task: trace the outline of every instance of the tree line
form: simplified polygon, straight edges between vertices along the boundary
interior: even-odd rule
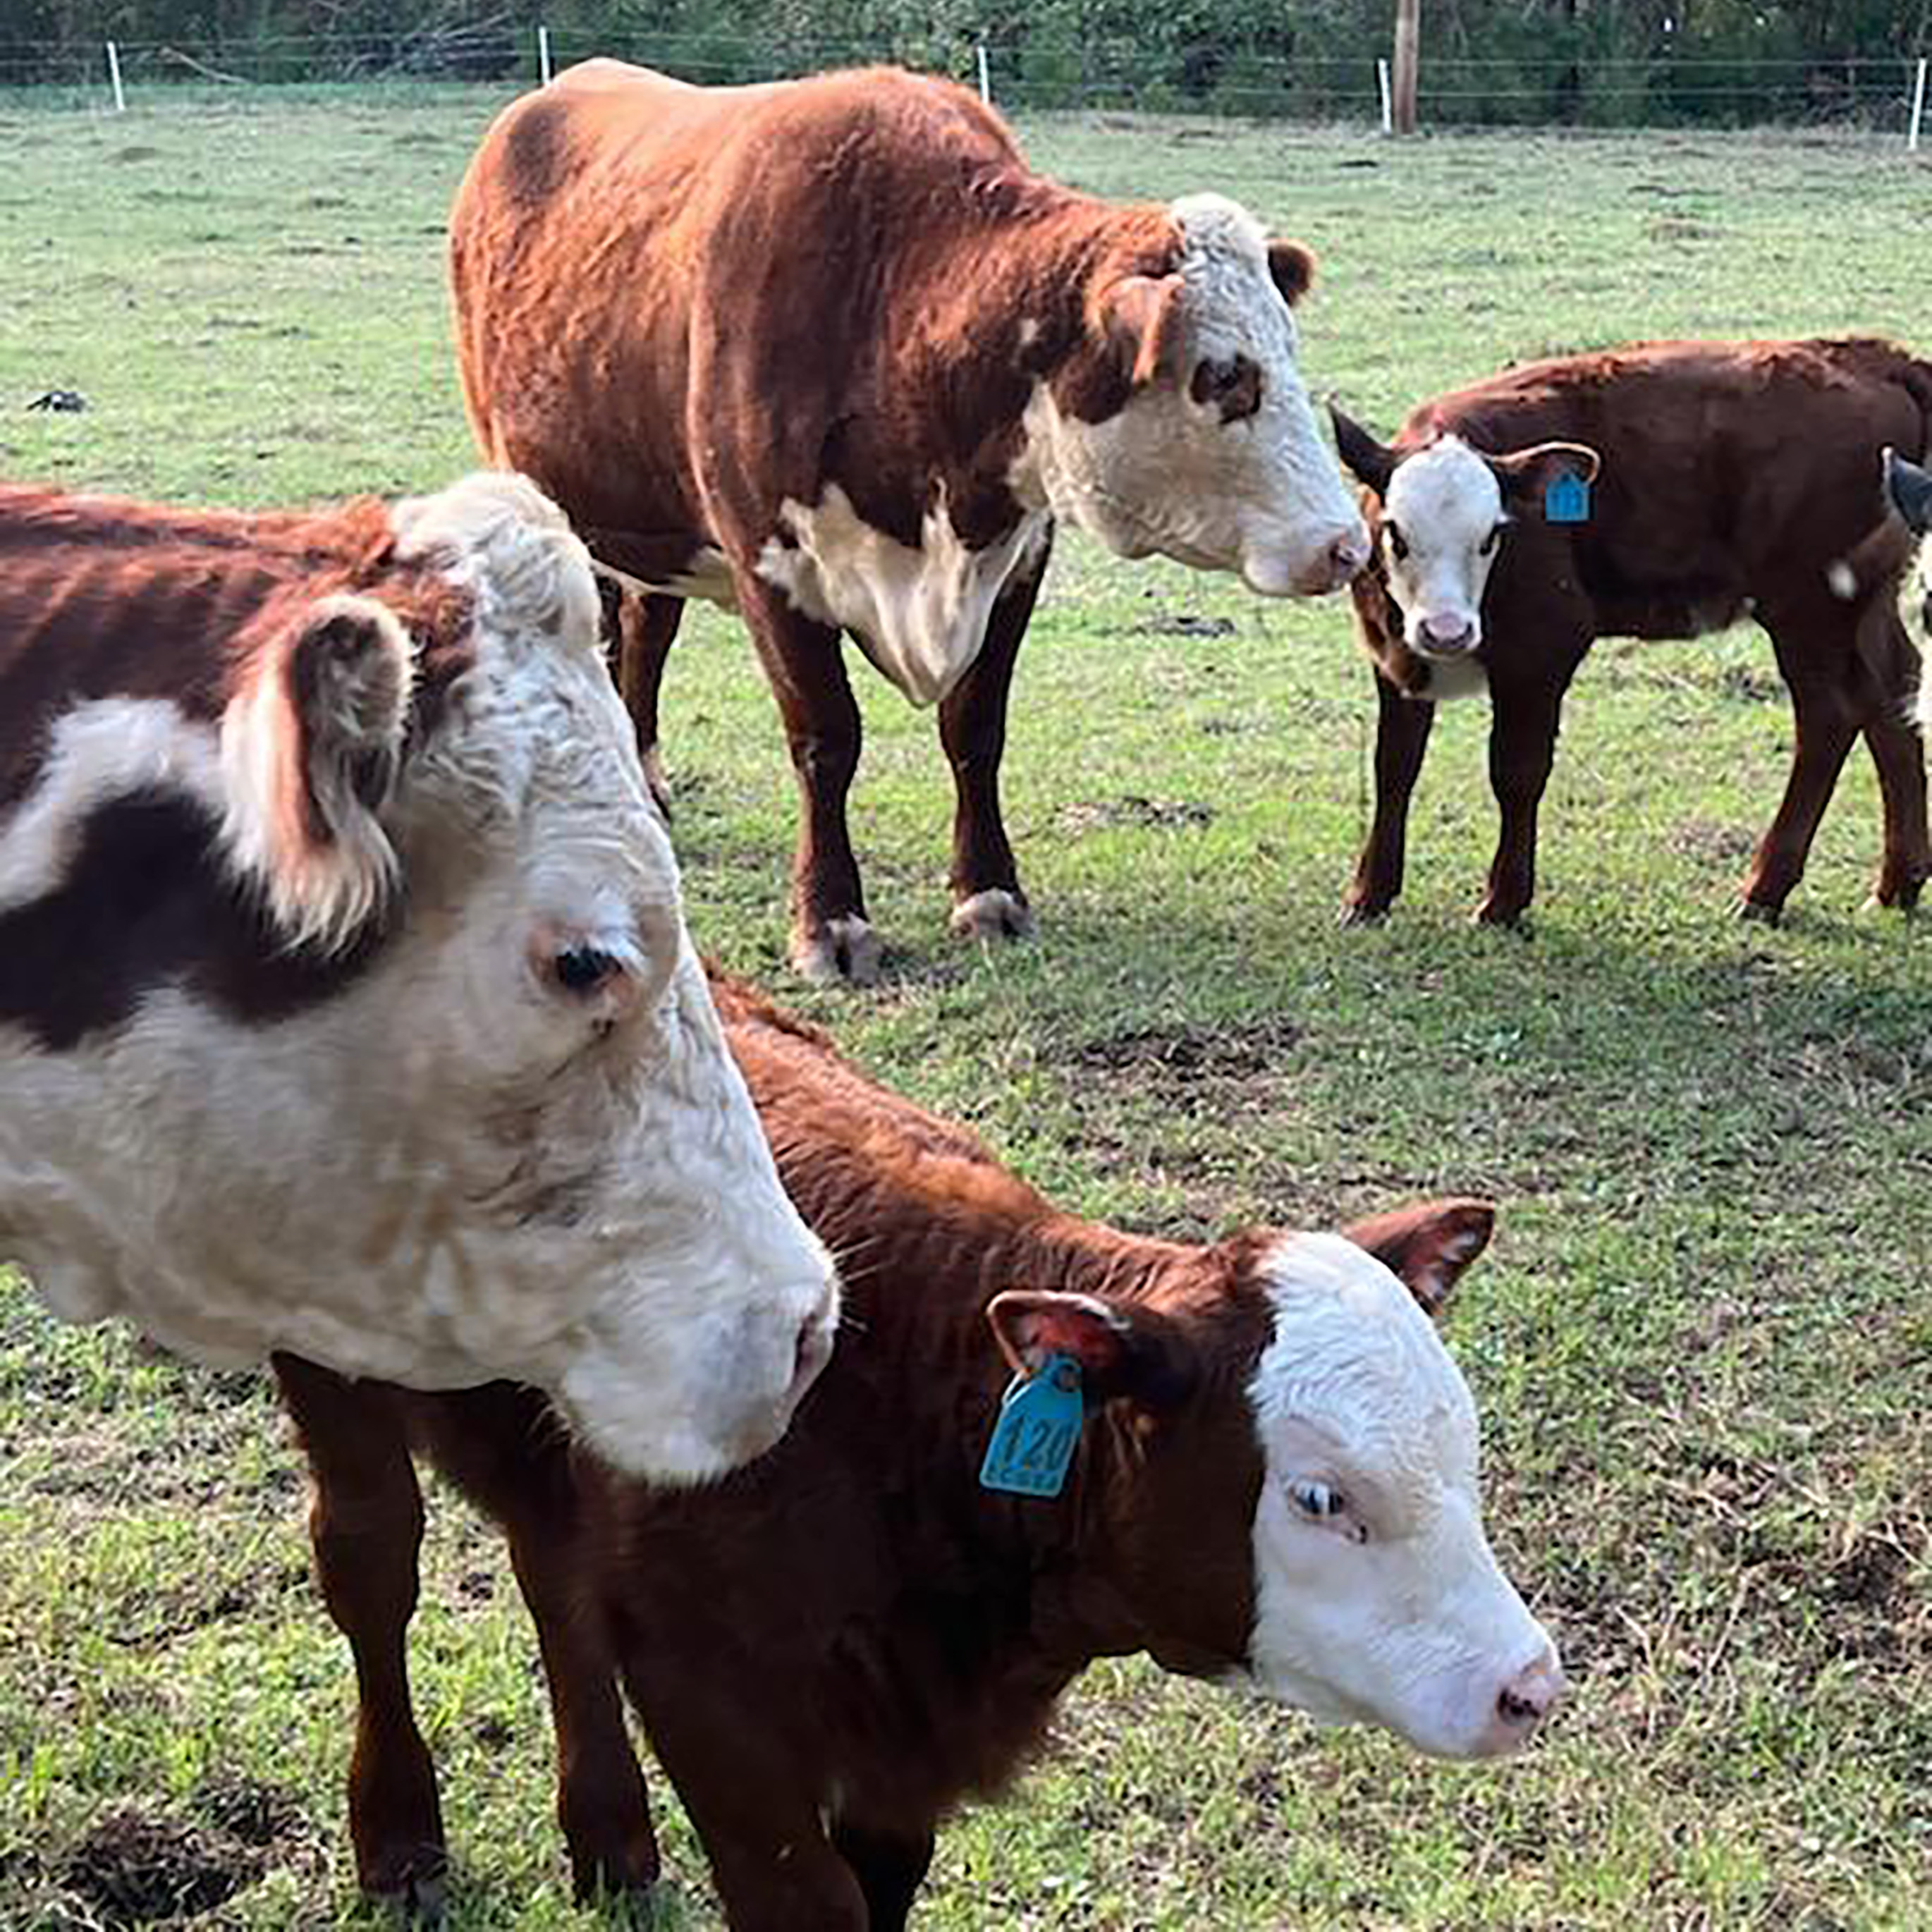
[[[1299,118],[1358,115],[1374,103],[1375,62],[1389,51],[1394,0],[10,0],[0,14],[0,80],[19,84],[69,75],[110,38],[139,50],[154,71],[196,78],[322,81],[391,75],[503,80],[532,72],[536,26],[549,27],[561,62],[600,50],[658,60],[712,81],[763,77],[846,59],[889,57],[969,78],[985,46],[1002,101],[1041,107],[1100,103]],[[1422,0],[1420,100],[1424,122],[1670,124],[1896,118],[1915,58],[1932,50],[1932,0]]]

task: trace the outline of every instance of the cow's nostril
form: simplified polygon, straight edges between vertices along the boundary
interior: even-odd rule
[[[1543,1702],[1505,1688],[1498,1695],[1496,1708],[1499,1716],[1506,1724],[1521,1726],[1539,1720],[1546,1707]]]
[[[1366,536],[1348,535],[1337,538],[1330,546],[1330,555],[1333,564],[1343,580],[1353,578],[1368,562],[1370,550]]]

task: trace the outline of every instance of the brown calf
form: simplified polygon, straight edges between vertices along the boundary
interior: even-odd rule
[[[1561,1689],[1553,1649],[1489,1556],[1474,1494],[1474,1411],[1426,1318],[1489,1238],[1490,1208],[1455,1200],[1396,1211],[1334,1237],[1244,1234],[1204,1247],[1136,1238],[1064,1214],[998,1164],[972,1135],[878,1088],[808,1032],[734,987],[717,988],[728,1030],[794,1199],[845,1263],[850,1325],[830,1366],[776,1451],[711,1490],[674,1495],[624,1483],[571,1456],[533,1395],[509,1387],[424,1399],[278,1364],[316,1472],[316,1556],[328,1604],[354,1646],[362,1696],[350,1810],[364,1884],[420,1898],[442,1863],[434,1772],[410,1712],[403,1658],[421,1520],[409,1448],[422,1448],[507,1528],[517,1574],[537,1622],[558,1726],[560,1814],[580,1887],[644,1886],[658,1869],[642,1784],[625,1737],[614,1663],[702,1838],[734,1932],[882,1932],[904,1925],[943,1816],[966,1796],[1000,1788],[1039,1743],[1060,1693],[1093,1658],[1145,1651],[1170,1670],[1256,1688],[1329,1718],[1370,1719],[1447,1756],[1495,1755],[1524,1742]],[[1012,1361],[1055,1352],[1079,1360],[1089,1413],[1064,1491],[1053,1499],[992,1493],[976,1479]]]
[[[1910,908],[1931,869],[1923,755],[1906,716],[1918,659],[1894,608],[1904,547],[1883,543],[1883,568],[1854,572],[1844,562],[1883,520],[1876,459],[1883,445],[1922,454],[1932,405],[1932,368],[1882,340],[1664,342],[1524,365],[1418,406],[1388,446],[1336,413],[1343,460],[1372,493],[1378,561],[1353,586],[1360,637],[1375,665],[1379,707],[1376,820],[1345,902],[1350,921],[1380,918],[1401,890],[1408,808],[1438,699],[1486,689],[1492,709],[1489,761],[1502,831],[1478,920],[1513,924],[1532,898],[1538,808],[1551,766],[1564,691],[1597,637],[1690,638],[1751,616],[1768,634],[1795,708],[1797,737],[1786,792],[1743,880],[1741,910],[1775,920],[1796,883],[1851,742],[1862,732],[1878,772],[1886,826],[1874,896],[1881,904]],[[1588,491],[1580,520],[1551,520],[1551,485]]]

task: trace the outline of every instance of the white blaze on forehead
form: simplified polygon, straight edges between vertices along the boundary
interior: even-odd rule
[[[1271,596],[1329,586],[1328,561],[1339,542],[1366,550],[1366,531],[1318,427],[1298,364],[1298,335],[1292,314],[1270,272],[1265,236],[1251,214],[1226,197],[1204,194],[1180,199],[1168,209],[1181,237],[1182,356],[1179,365],[1136,391],[1116,415],[1094,424],[1061,414],[1048,383],[1038,384],[1024,415],[1028,441],[1012,480],[1023,500],[1049,508],[1125,556],[1161,554],[1196,568],[1240,572],[1252,589]],[[1253,364],[1260,377],[1259,405],[1251,414],[1224,422],[1216,403],[1192,395],[1192,375],[1204,360],[1226,363],[1239,356]]]
[[[1498,1691],[1555,1652],[1495,1562],[1480,1523],[1475,1410],[1466,1384],[1410,1292],[1380,1262],[1339,1236],[1311,1234],[1283,1240],[1268,1268],[1276,1326],[1248,1388],[1265,1468],[1253,1526],[1256,1607],[1249,1674],[1269,1694],[1324,1720],[1375,1721],[1437,1754],[1471,1756],[1510,1747],[1496,1724]],[[1313,1521],[1295,1501],[1296,1490],[1312,1483],[1342,1502],[1342,1514]]]
[[[1398,464],[1390,478],[1383,508],[1383,560],[1391,594],[1404,614],[1406,638],[1412,648],[1425,649],[1430,623],[1448,634],[1472,626],[1480,636],[1481,602],[1497,545],[1483,549],[1506,517],[1501,488],[1489,464],[1460,439],[1447,436]],[[1391,530],[1399,532],[1406,554],[1398,555]]]

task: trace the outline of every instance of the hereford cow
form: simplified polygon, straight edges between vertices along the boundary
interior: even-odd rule
[[[613,1658],[703,1840],[735,1932],[880,1932],[903,1925],[943,1816],[969,1793],[998,1790],[1040,1742],[1060,1693],[1092,1658],[1146,1651],[1170,1670],[1249,1686],[1324,1720],[1372,1721],[1445,1757],[1498,1756],[1526,1741],[1562,1687],[1555,1648],[1496,1564],[1482,1529],[1470,1394],[1428,1321],[1490,1234],[1486,1204],[1438,1201],[1326,1234],[1245,1234],[1204,1247],[1133,1237],[1062,1213],[995,1162],[975,1136],[875,1086],[810,1030],[723,984],[724,1024],[794,1200],[848,1265],[849,1333],[783,1443],[711,1490],[670,1496],[608,1476],[548,1439],[537,1396],[507,1388],[418,1400],[281,1365],[316,1475],[316,1552],[324,1595],[353,1644],[363,1694],[350,1804],[360,1874],[373,1890],[420,1894],[442,1862],[434,1772],[410,1714],[401,1666],[421,1518],[406,1444],[411,1438],[508,1528],[518,1576],[536,1619],[560,1735],[560,1810],[580,1888],[646,1885],[658,1869],[641,1781],[626,1743]],[[994,1494],[976,1479],[1012,1366],[1036,1371],[1052,1355],[1076,1360],[1086,1406],[1077,1455],[1055,1498]]]
[[[1402,887],[1407,812],[1438,700],[1486,689],[1492,707],[1489,761],[1502,832],[1478,920],[1505,926],[1519,920],[1532,898],[1538,808],[1551,766],[1564,690],[1597,637],[1690,638],[1751,616],[1769,634],[1795,708],[1797,737],[1787,790],[1743,880],[1741,910],[1774,920],[1802,875],[1814,832],[1853,740],[1862,732],[1879,774],[1886,830],[1874,894],[1880,904],[1910,908],[1932,867],[1922,754],[1906,717],[1917,658],[1895,610],[1902,546],[1885,570],[1853,584],[1841,564],[1882,517],[1872,479],[1882,445],[1924,452],[1932,402],[1932,367],[1880,340],[1664,342],[1527,364],[1419,406],[1387,446],[1336,412],[1342,457],[1372,494],[1379,560],[1354,588],[1360,633],[1375,664],[1379,704],[1376,820],[1345,904],[1349,920],[1380,918]]]
[[[1025,932],[1031,920],[1000,818],[997,784],[1011,673],[1060,519],[1131,558],[1158,553],[1199,568],[1235,571],[1263,594],[1322,592],[1342,584],[1366,560],[1367,536],[1320,435],[1298,369],[1292,305],[1310,281],[1311,257],[1218,196],[1123,209],[1033,174],[993,112],[951,84],[883,68],[753,87],[704,89],[610,60],[593,60],[507,109],[488,132],[456,199],[450,236],[461,378],[487,460],[527,470],[567,508],[601,561],[658,594],[625,613],[620,678],[655,776],[659,680],[686,597],[706,597],[742,613],[777,696],[803,800],[790,954],[809,976],[870,980],[879,963],[845,819],[861,725],[841,654],[841,631],[914,704],[934,704],[956,784],[952,924],[968,937]]]
[[[20,1261],[55,1314],[77,1322],[118,1315],[184,1356],[230,1365],[286,1348],[347,1372],[442,1388],[510,1375],[539,1385],[613,1462],[670,1478],[710,1476],[768,1446],[824,1354],[836,1307],[827,1259],[783,1193],[682,925],[676,865],[597,649],[597,596],[586,556],[556,508],[520,478],[488,474],[428,497],[305,514],[242,516],[0,489],[0,1259]]]

